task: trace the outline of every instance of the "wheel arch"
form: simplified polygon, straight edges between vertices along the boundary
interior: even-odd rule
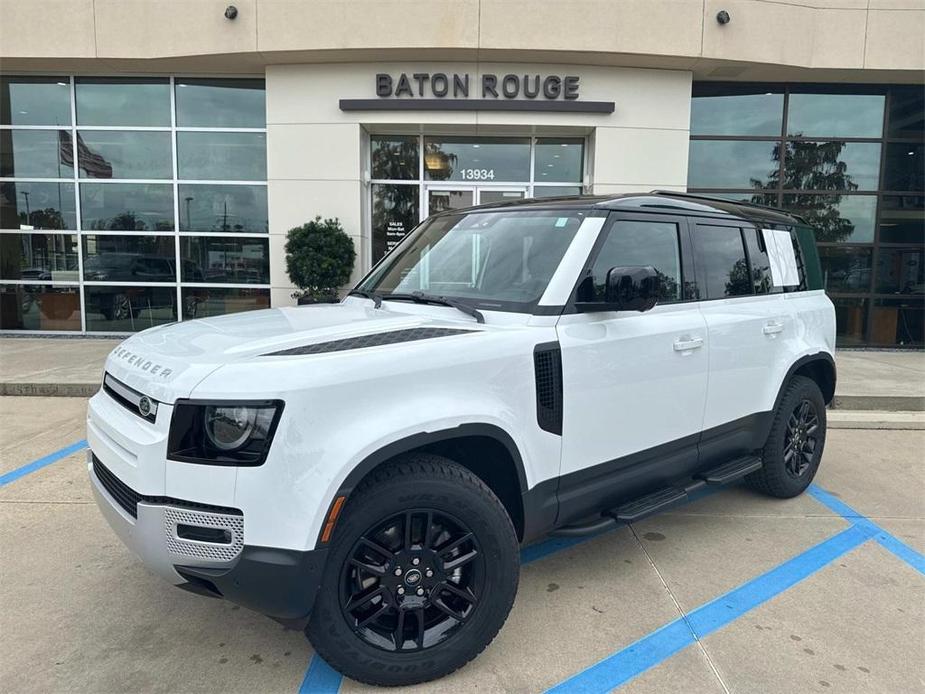
[[[792,364],[780,386],[773,410],[777,410],[787,385],[794,376],[798,375],[806,377],[816,382],[822,392],[824,401],[827,405],[831,404],[834,398],[836,383],[836,366],[833,356],[827,352],[820,352],[810,355],[805,355]]]
[[[467,468],[482,480],[502,502],[515,528],[519,539],[523,539],[525,523],[523,496],[529,487],[522,457],[513,438],[503,428],[490,424],[467,423],[448,429],[414,434],[390,443],[368,455],[350,471],[331,500],[332,508],[342,496],[346,500],[340,504],[347,507],[352,494],[362,481],[376,469],[402,456],[416,452],[426,452],[443,456]],[[316,542],[316,547],[326,546],[322,539],[324,532],[323,527]]]

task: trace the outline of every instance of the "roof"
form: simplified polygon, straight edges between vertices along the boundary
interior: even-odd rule
[[[449,210],[438,214],[454,214],[502,209],[576,209],[629,210],[643,212],[738,218],[757,223],[790,225],[806,223],[802,218],[784,210],[756,204],[697,194],[656,190],[651,192],[604,196],[575,196],[542,198],[491,203],[458,210]]]

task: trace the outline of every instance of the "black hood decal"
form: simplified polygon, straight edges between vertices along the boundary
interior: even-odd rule
[[[376,333],[355,337],[346,338],[297,347],[269,353],[261,356],[285,356],[319,354],[365,348],[465,334],[479,332],[471,330],[464,329],[429,327],[421,327]]]

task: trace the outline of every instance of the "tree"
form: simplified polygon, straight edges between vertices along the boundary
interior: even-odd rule
[[[325,301],[336,300],[337,290],[349,281],[355,262],[356,255],[353,243],[337,219],[323,219],[318,215],[313,221],[289,230],[285,247],[287,272],[291,280],[302,292],[301,296],[314,301]]]
[[[817,242],[832,242],[843,241],[851,235],[855,227],[851,220],[842,218],[838,206],[843,197],[843,193],[857,190],[858,186],[847,171],[847,163],[839,159],[846,143],[842,141],[814,142],[787,141],[782,182],[779,164],[781,160],[782,144],[775,144],[771,159],[779,165],[768,174],[768,181],[751,178],[751,184],[756,191],[752,201],[763,203],[768,194],[764,191],[771,188],[782,188],[794,192],[788,195],[787,208],[800,215],[814,228]],[[799,191],[825,191],[831,194],[803,193]]]

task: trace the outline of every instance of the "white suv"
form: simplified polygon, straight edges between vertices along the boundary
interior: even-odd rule
[[[449,211],[429,218],[383,259],[341,304],[274,309],[185,322],[146,331],[128,339],[108,357],[102,390],[89,403],[90,478],[101,510],[119,536],[155,571],[186,589],[223,597],[280,619],[302,624],[318,653],[336,669],[359,681],[391,686],[431,680],[459,668],[486,647],[504,623],[518,588],[519,546],[551,532],[580,534],[631,521],[682,502],[695,490],[739,480],[776,497],[801,494],[817,471],[825,439],[826,410],[835,389],[833,306],[824,294],[812,232],[801,219],[773,209],[683,194],[657,192],[643,195],[545,199]]]

